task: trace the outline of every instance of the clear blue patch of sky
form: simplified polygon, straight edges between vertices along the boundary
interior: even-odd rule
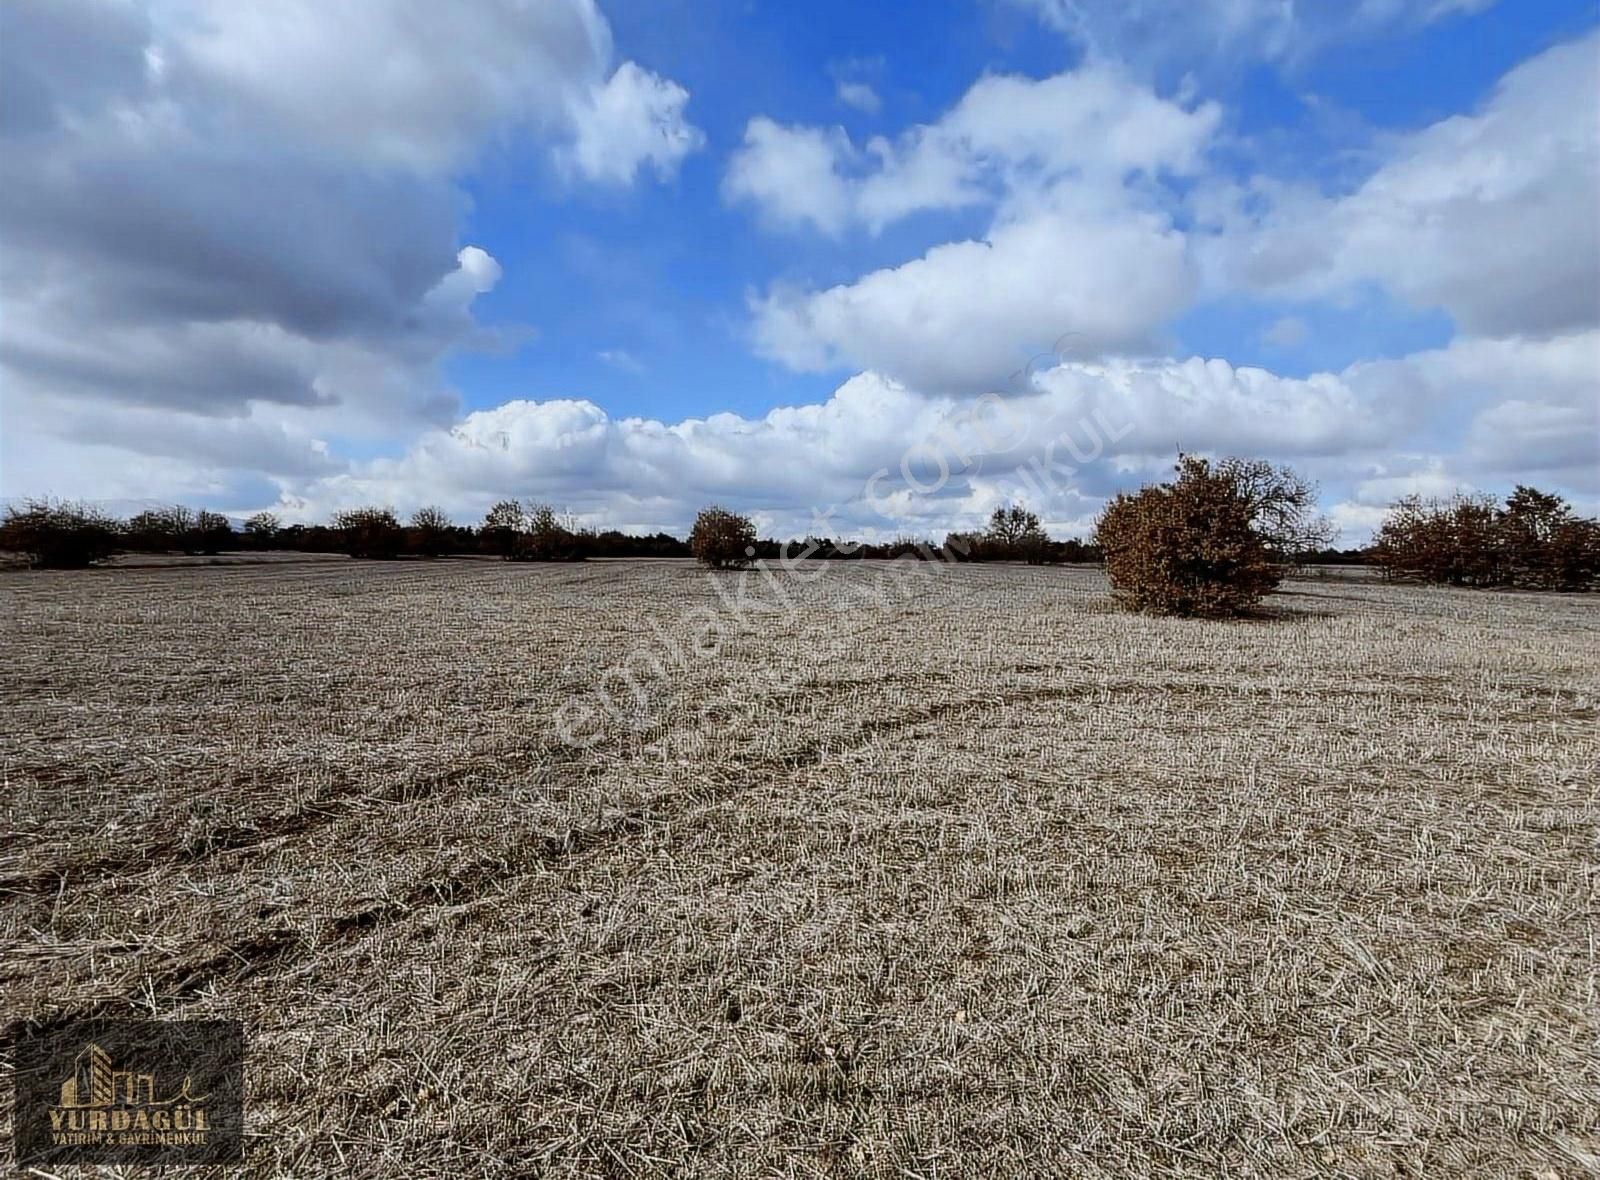
[[[1367,288],[1344,302],[1317,301],[1300,303],[1235,296],[1209,302],[1190,311],[1173,327],[1179,355],[1224,359],[1237,366],[1261,367],[1288,377],[1304,377],[1317,372],[1338,372],[1357,361],[1395,358],[1448,344],[1455,330],[1449,316],[1440,310],[1419,310],[1400,303],[1378,288]],[[1287,319],[1297,326],[1288,339],[1270,339],[1270,329]]]
[[[1377,127],[1391,130],[1419,127],[1475,108],[1488,95],[1497,80],[1517,64],[1558,43],[1582,34],[1600,21],[1600,4],[1592,0],[1502,0],[1481,12],[1441,19],[1408,35],[1370,39],[1328,47],[1304,67],[1295,82],[1305,89],[1330,96]]]

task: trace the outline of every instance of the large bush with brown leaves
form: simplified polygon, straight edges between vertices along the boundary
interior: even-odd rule
[[[1502,507],[1493,497],[1459,495],[1443,500],[1407,496],[1393,504],[1374,540],[1373,559],[1389,578],[1471,587],[1517,587],[1553,590],[1591,589],[1600,575],[1600,521],[1578,517],[1562,497],[1519,485]]]
[[[1284,564],[1297,554],[1329,539],[1330,530],[1315,512],[1315,488],[1288,469],[1257,461],[1226,459],[1217,462],[1180,455],[1176,480],[1116,496],[1098,522],[1094,542],[1102,548],[1115,599],[1130,609],[1173,615],[1223,617],[1244,613],[1278,585]]]
[[[715,569],[741,568],[750,564],[757,541],[756,530],[750,519],[716,506],[710,506],[700,511],[693,525],[689,539],[691,551],[698,561]]]

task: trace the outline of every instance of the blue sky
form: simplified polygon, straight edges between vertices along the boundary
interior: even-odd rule
[[[1025,489],[1057,533],[1084,533],[1107,493],[1161,474],[1177,448],[1266,454],[1308,470],[1350,543],[1360,541],[1395,494],[1551,485],[1592,511],[1600,360],[1595,89],[1600,6],[1568,0],[1284,5],[1274,0],[982,0],[901,5],[515,0],[449,7],[383,0],[340,14],[306,0],[256,10],[216,1],[22,0],[5,10],[0,283],[0,492],[93,497],[115,506],[171,500],[309,519],[354,502],[439,503],[465,521],[505,494],[548,499],[594,524],[678,528],[712,498],[751,510],[770,531],[801,530],[819,506],[838,508],[841,528],[877,535],[965,526],[1021,492],[1005,478],[1094,408],[1120,412],[1130,431],[1057,486]],[[861,505],[863,483],[998,388],[1031,438],[927,495]],[[1047,351],[1059,353],[1022,387],[1011,374]]]
[[[528,393],[592,398],[614,414],[675,418],[721,410],[760,415],[775,406],[824,399],[849,371],[800,375],[751,354],[744,293],[786,275],[829,286],[975,230],[971,218],[931,216],[881,235],[860,230],[839,241],[763,232],[758,219],[720,199],[721,166],[754,114],[766,114],[783,122],[842,126],[858,139],[937,119],[983,73],[1018,73],[1038,79],[1076,66],[1084,53],[1018,7],[961,2],[921,5],[914,21],[896,7],[829,2],[803,6],[681,1],[607,5],[619,51],[682,83],[694,95],[688,113],[706,134],[707,148],[684,159],[675,184],[596,193],[559,182],[533,144],[490,161],[464,184],[474,203],[465,238],[495,243],[494,254],[519,280],[503,283],[478,303],[480,318],[494,323],[539,325],[540,334],[510,356],[456,357],[450,369],[471,409]],[[1265,170],[1337,187],[1371,168],[1364,151],[1383,132],[1413,129],[1477,105],[1511,65],[1594,24],[1596,5],[1574,2],[1504,5],[1395,36],[1370,36],[1331,46],[1288,70],[1249,61],[1205,79],[1200,92],[1226,103],[1244,169]],[[1309,326],[1305,344],[1289,349],[1262,343],[1260,334],[1287,310],[1270,302],[1224,299],[1197,308],[1173,327],[1181,350],[1301,375],[1372,356],[1398,356],[1450,340],[1448,316],[1397,304],[1377,290],[1353,309],[1322,304],[1297,309]],[[841,80],[869,85],[883,105],[873,114],[850,107],[836,93]],[[1175,90],[1184,77],[1172,67],[1152,71],[1156,85]]]

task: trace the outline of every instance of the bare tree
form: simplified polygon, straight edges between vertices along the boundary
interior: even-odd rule
[[[535,561],[579,561],[587,557],[587,546],[593,534],[579,531],[575,521],[570,517],[562,518],[550,504],[530,501],[526,509],[526,556]]]
[[[1286,560],[1329,544],[1337,532],[1317,510],[1317,487],[1286,466],[1275,466],[1264,460],[1224,458],[1215,463],[1213,469],[1218,476],[1230,482],[1247,507],[1253,529],[1277,558]]]
[[[264,549],[271,547],[281,530],[281,525],[277,516],[270,512],[264,511],[252,515],[244,521],[243,531],[247,541],[253,548]]]
[[[231,546],[234,538],[231,522],[222,514],[202,509],[195,514],[193,526],[185,540],[184,547],[187,553],[215,554]]]
[[[82,568],[105,560],[115,552],[119,523],[90,504],[39,499],[26,501],[22,506],[8,506],[0,523],[0,550],[25,554],[33,565],[42,568]]]
[[[411,547],[414,552],[427,557],[436,557],[448,551],[452,522],[444,510],[435,506],[425,506],[416,510],[411,517]]]
[[[488,510],[480,530],[480,536],[486,548],[507,560],[513,559],[524,542],[524,535],[527,529],[527,518],[522,506],[517,500],[505,500],[496,503]]]

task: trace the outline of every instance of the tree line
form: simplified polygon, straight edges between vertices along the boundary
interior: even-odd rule
[[[25,554],[38,568],[80,568],[101,563],[117,553],[209,555],[241,551],[339,552],[356,558],[386,560],[484,555],[508,561],[564,562],[617,557],[693,557],[713,551],[702,542],[714,534],[735,548],[706,562],[728,568],[782,556],[812,560],[877,560],[910,557],[974,561],[1022,560],[1035,564],[1100,561],[1101,554],[1093,545],[1074,539],[1059,541],[1047,537],[1036,514],[1019,505],[996,509],[986,532],[950,534],[943,545],[907,536],[882,544],[821,537],[785,542],[757,536],[750,519],[714,506],[701,512],[687,540],[662,532],[644,535],[586,527],[544,503],[506,500],[494,504],[476,527],[456,524],[441,507],[422,507],[404,521],[389,507],[369,506],[335,512],[328,524],[283,524],[275,514],[263,511],[246,518],[239,529],[223,514],[176,505],[146,510],[122,521],[82,502],[34,500],[7,508],[0,529],[0,550]]]
[[[391,508],[374,506],[338,511],[327,525],[283,525],[269,512],[256,513],[238,530],[220,513],[177,506],[146,510],[122,522],[82,503],[34,500],[7,508],[0,524],[0,549],[24,554],[37,567],[70,568],[97,564],[119,551],[212,554],[234,549],[337,552],[368,560],[478,555],[510,561],[570,562],[597,557],[693,557],[713,569],[743,568],[758,560],[934,560],[948,562],[1019,561],[1037,565],[1077,562],[1103,562],[1117,600],[1131,609],[1168,614],[1224,617],[1250,611],[1295,564],[1329,561],[1371,563],[1388,579],[1458,586],[1590,590],[1600,578],[1600,521],[1579,516],[1558,496],[1520,485],[1504,502],[1480,496],[1434,500],[1406,497],[1393,504],[1370,546],[1362,551],[1329,549],[1334,531],[1316,509],[1316,488],[1289,468],[1258,460],[1179,456],[1174,479],[1115,496],[1100,515],[1090,541],[1050,539],[1036,514],[1020,504],[997,508],[982,532],[953,532],[940,544],[907,536],[885,544],[852,543],[819,536],[784,543],[759,537],[751,518],[715,505],[700,511],[687,539],[587,528],[543,503],[506,500],[494,504],[475,528],[458,525],[439,507],[421,507],[404,523]]]
[[[1578,517],[1561,497],[1519,484],[1502,505],[1492,497],[1459,495],[1446,499],[1403,498],[1393,506],[1374,539],[1371,559],[1390,578],[1472,587],[1514,587],[1567,591],[1591,588],[1600,570],[1600,521]]]

